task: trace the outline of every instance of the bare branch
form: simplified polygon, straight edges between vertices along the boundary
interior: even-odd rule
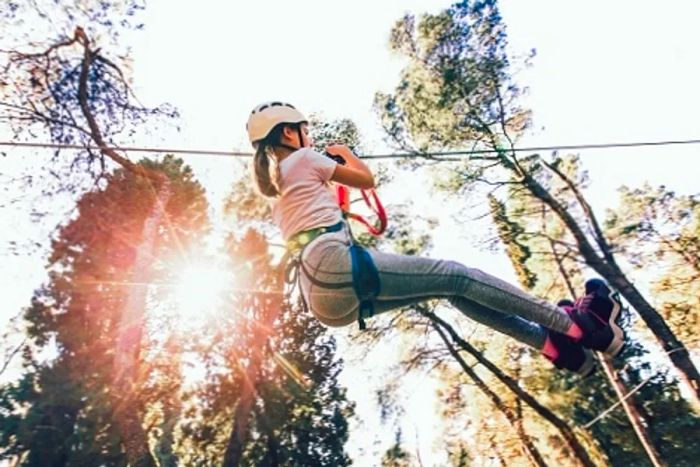
[[[610,245],[609,245],[597,219],[591,207],[578,188],[569,177],[568,177],[556,166],[540,158],[543,164],[560,178],[574,194],[594,230],[596,242],[607,260],[614,263],[614,257],[612,254]]]
[[[20,344],[15,347],[9,354],[5,359],[5,361],[3,365],[0,369],[0,375],[2,375],[9,366],[11,362],[14,358],[24,346],[27,342],[27,338],[25,337]]]
[[[164,175],[148,170],[141,166],[134,163],[117,153],[117,151],[107,145],[104,140],[100,129],[91,111],[88,103],[87,86],[88,75],[93,59],[94,52],[90,50],[89,41],[82,28],[77,27],[75,35],[80,38],[80,42],[84,49],[84,53],[81,70],[78,94],[79,101],[83,114],[87,121],[90,129],[91,137],[100,148],[102,153],[106,155],[129,171],[133,173],[158,182],[163,180]]]

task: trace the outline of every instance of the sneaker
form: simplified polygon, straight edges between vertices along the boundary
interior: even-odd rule
[[[570,315],[583,331],[584,335],[581,341],[584,347],[599,351],[614,357],[622,350],[625,342],[624,332],[619,324],[622,306],[616,292],[610,289],[605,282],[599,279],[592,279],[585,282],[586,295],[577,300],[574,307],[568,311]]]
[[[542,353],[543,355],[553,363],[558,369],[566,369],[575,373],[585,378],[595,372],[595,359],[592,353],[570,337],[566,335],[552,330],[548,330],[547,340],[551,347],[555,348],[558,354],[556,357]]]

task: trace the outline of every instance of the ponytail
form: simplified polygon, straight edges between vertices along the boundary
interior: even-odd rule
[[[271,146],[266,141],[262,141],[258,144],[254,158],[254,175],[256,184],[259,191],[262,195],[269,197],[277,197],[280,195],[279,178],[279,166]],[[270,161],[271,157],[275,166],[275,173],[274,182],[271,177],[270,170]]]
[[[281,123],[274,127],[265,138],[257,143],[256,151],[254,157],[254,175],[256,184],[259,191],[262,195],[269,197],[277,197],[281,195],[281,178],[278,160],[273,150],[274,146],[279,144],[283,128],[290,124]],[[270,169],[271,162],[273,166],[272,171]]]

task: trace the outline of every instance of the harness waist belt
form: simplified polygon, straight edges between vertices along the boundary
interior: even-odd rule
[[[293,235],[287,242],[286,246],[288,252],[295,254],[301,250],[319,236],[326,233],[330,233],[340,231],[344,225],[344,221],[340,221],[332,226],[323,226],[303,231]]]

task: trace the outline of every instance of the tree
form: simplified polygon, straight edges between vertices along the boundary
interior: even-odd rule
[[[47,195],[55,191],[79,192],[91,181],[98,182],[108,176],[113,167],[108,168],[107,161],[111,160],[133,174],[147,179],[157,194],[155,207],[143,225],[144,237],[136,258],[138,279],[148,276],[148,257],[154,248],[164,206],[168,204],[172,191],[168,177],[142,164],[135,164],[113,147],[119,144],[113,138],[134,134],[139,125],[152,116],[176,117],[176,112],[166,107],[151,109],[143,107],[134,97],[126,70],[130,64],[125,55],[111,60],[97,44],[114,45],[123,40],[122,31],[143,26],[131,22],[132,16],[143,7],[137,2],[86,2],[60,8],[56,3],[33,2],[27,6],[12,3],[3,20],[14,26],[22,26],[23,12],[31,12],[55,31],[57,23],[66,20],[73,29],[72,36],[59,32],[60,38],[45,44],[32,39],[29,32],[17,32],[18,41],[2,52],[4,81],[0,90],[0,119],[7,122],[16,140],[35,135],[38,130],[47,132],[52,142],[81,148],[70,161],[59,159],[60,149],[54,153],[53,168],[45,167],[59,185],[56,189],[42,188]],[[131,295],[120,323],[113,383],[115,394],[129,394],[137,376],[141,337],[146,296],[143,290]],[[144,465],[152,465],[144,434],[131,401],[127,399],[119,406],[124,408],[122,417],[116,417],[131,464],[140,465],[136,459],[146,459]],[[112,15],[122,13],[126,16],[115,25]],[[82,19],[86,21],[88,29],[74,23]]]
[[[517,105],[521,92],[511,76],[505,29],[495,0],[459,2],[437,14],[425,15],[418,22],[409,14],[395,24],[391,36],[391,48],[409,59],[394,94],[377,94],[375,104],[388,135],[399,147],[413,152],[419,158],[429,150],[460,149],[468,147],[493,151],[489,154],[471,154],[453,171],[447,187],[457,194],[478,184],[495,191],[506,186],[525,192],[548,206],[559,218],[573,241],[565,253],[579,258],[617,289],[639,314],[668,355],[683,381],[687,384],[695,401],[700,403],[700,376],[685,347],[672,331],[659,313],[639,291],[618,264],[617,256],[579,186],[560,169],[563,160],[555,156],[549,161],[537,155],[522,157],[514,150],[516,138],[528,126],[529,112]],[[564,187],[560,195],[547,189],[547,180],[557,179]]]
[[[78,215],[61,229],[54,242],[49,264],[50,282],[36,291],[24,315],[31,344],[23,349],[24,373],[21,379],[2,388],[0,403],[2,458],[22,457],[24,465],[99,465],[129,461],[134,465],[154,465],[144,432],[137,441],[146,446],[146,452],[136,456],[124,444],[124,431],[119,428],[127,420],[135,420],[140,429],[147,409],[172,387],[166,380],[150,380],[155,370],[154,360],[145,352],[137,353],[137,372],[127,395],[119,393],[113,383],[119,355],[120,324],[133,295],[156,280],[167,281],[174,271],[164,266],[161,259],[181,251],[182,246],[195,241],[206,227],[205,202],[202,188],[193,179],[192,172],[178,160],[167,156],[163,162],[142,161],[147,170],[159,171],[169,178],[173,193],[167,205],[159,207],[168,215],[169,227],[158,230],[147,281],[135,281],[133,277],[143,274],[135,269],[139,249],[143,242],[144,227],[158,198],[148,180],[123,170],[107,176],[104,188],[84,195],[78,203]],[[142,348],[141,337],[131,342],[133,348]],[[42,354],[53,350],[55,357],[46,359]],[[158,355],[158,349],[151,348],[151,355]]]
[[[565,385],[570,388],[570,396],[559,395],[561,400],[554,403],[560,411],[564,405],[576,405],[582,419],[596,420],[587,424],[613,463],[630,462],[644,464],[648,461],[660,466],[663,458],[670,465],[687,463],[695,456],[686,449],[677,449],[665,441],[681,436],[686,430],[695,431],[699,428],[697,415],[686,413],[681,421],[674,415],[678,411],[689,411],[686,402],[678,399],[678,389],[665,372],[652,368],[647,353],[640,343],[632,341],[632,334],[627,324],[630,341],[621,359],[627,362],[623,370],[616,369],[608,358],[601,356],[601,363],[605,370],[606,382],[600,374],[581,384],[574,379]],[[554,302],[562,298],[576,298],[583,282],[580,267],[571,258],[559,253],[559,245],[567,243],[566,230],[561,228],[561,221],[547,206],[523,193],[511,193],[507,205],[493,202],[494,218],[500,238],[513,263],[528,271],[527,276],[521,276],[521,285]],[[604,422],[599,418],[606,406],[618,403],[625,409],[626,419],[618,416],[616,421]],[[530,385],[552,387],[552,381],[571,379],[566,375],[542,375],[530,381]],[[663,419],[670,421],[672,416],[678,423],[677,428],[683,431],[668,430],[662,435],[653,428],[655,423],[664,423]],[[585,174],[580,173],[576,163],[565,168],[567,177],[585,183]],[[647,417],[652,415],[645,407],[654,406],[653,413],[660,419],[653,421]],[[633,428],[639,438],[636,443],[629,427]],[[549,190],[562,190],[562,186],[552,185]],[[523,250],[530,252],[525,259],[519,252]],[[644,379],[642,375],[648,372],[652,374]],[[616,398],[612,395],[611,389],[616,390]]]
[[[108,173],[106,157],[128,169],[145,176],[149,175],[111,147],[120,145],[115,139],[133,135],[139,127],[153,117],[175,118],[178,113],[168,106],[147,108],[138,103],[130,86],[128,48],[132,31],[143,27],[136,18],[137,13],[144,8],[140,2],[101,2],[87,0],[74,5],[61,6],[49,1],[30,2],[21,5],[13,3],[4,20],[14,33],[1,52],[3,77],[0,87],[0,120],[5,121],[17,141],[35,138],[38,132],[46,132],[52,142],[83,147],[82,151],[73,152],[69,163],[60,149],[55,151],[50,174],[59,181],[60,189],[75,189],[72,179],[85,180],[79,176],[89,173],[94,178]],[[32,26],[51,37],[60,36],[53,40],[41,41]],[[28,18],[33,18],[36,22],[27,24]]]
[[[647,184],[640,188],[620,187],[620,206],[609,212],[606,222],[606,230],[616,251],[620,252],[634,267],[636,271],[642,272],[651,265],[663,273],[655,279],[652,285],[654,300],[666,320],[677,335],[687,340],[698,339],[696,330],[700,328],[700,201],[697,196],[681,196],[662,186],[653,188]]]
[[[213,339],[201,357],[206,363],[207,379],[192,396],[197,403],[188,409],[197,416],[183,426],[186,444],[195,448],[195,453],[185,454],[187,463],[196,463],[220,459],[227,465],[346,465],[350,462],[343,449],[347,436],[347,418],[352,415],[352,404],[345,399],[345,390],[338,385],[337,378],[342,362],[335,357],[335,342],[315,319],[302,311],[300,303],[282,300],[279,274],[271,262],[267,241],[257,232],[251,230],[239,239],[230,239],[231,253],[239,263],[250,264],[247,278],[239,279],[238,290],[228,298]]]
[[[403,450],[401,439],[402,435],[400,430],[397,430],[394,443],[383,455],[381,463],[382,467],[410,467],[412,465],[413,456],[404,449]]]

